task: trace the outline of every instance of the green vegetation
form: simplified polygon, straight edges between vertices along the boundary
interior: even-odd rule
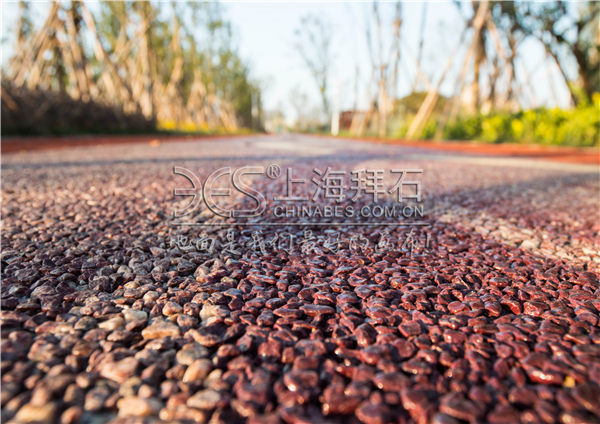
[[[550,109],[541,108],[510,113],[496,112],[492,114],[460,118],[453,123],[448,125],[444,132],[444,139],[465,140],[477,140],[494,143],[506,142],[535,143],[547,145],[600,146],[600,95],[596,94],[592,105],[580,105],[575,108],[566,110],[557,108]]]
[[[600,146],[600,3],[592,1],[572,2],[557,1],[531,2],[520,1],[508,2],[486,2],[454,2],[466,21],[459,43],[462,51],[457,45],[444,62],[439,56],[439,70],[428,74],[422,65],[422,49],[427,32],[425,28],[426,8],[422,9],[422,18],[418,53],[414,68],[416,72],[409,95],[398,96],[399,61],[413,65],[410,52],[400,51],[404,13],[400,3],[388,7],[385,14],[394,16],[394,20],[381,20],[379,5],[374,2],[366,33],[366,41],[369,51],[370,77],[361,94],[366,92],[370,98],[359,107],[356,100],[352,110],[340,111],[339,134],[353,136],[376,136],[380,138],[401,139],[469,140],[491,143],[514,142],[519,143],[572,146]],[[534,72],[545,69],[552,98],[541,99],[546,103],[565,105],[566,109],[555,107],[539,107],[538,86],[534,84],[524,57],[535,50],[543,55]],[[321,125],[295,127],[305,131],[326,131],[329,127],[329,120],[320,120]],[[555,88],[557,83],[566,85],[560,99]],[[386,38],[381,36],[387,31],[391,45],[382,48]],[[359,99],[359,83],[356,77],[354,98]],[[303,58],[309,48],[298,50]],[[313,62],[307,61],[307,68],[311,68]],[[361,64],[356,64],[356,76]],[[382,56],[389,50],[390,57]],[[331,130],[336,133],[338,125]]]
[[[549,108],[539,108],[514,112],[496,111],[486,114],[462,115],[445,127],[442,138],[448,140],[470,140],[493,143],[511,142],[515,143],[574,146],[600,146],[600,93],[594,93],[589,103],[586,96],[579,97],[578,106],[571,109]],[[399,113],[391,122],[393,138],[405,138],[409,123],[416,113],[414,104],[418,104],[424,93],[414,93],[396,102]],[[442,98],[432,117],[427,123],[418,138],[423,139],[434,139],[445,99]]]

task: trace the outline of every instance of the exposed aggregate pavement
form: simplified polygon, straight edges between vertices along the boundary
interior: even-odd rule
[[[445,154],[408,148],[294,136],[284,136],[165,144],[91,147],[6,155],[2,159],[1,401],[3,422],[97,422],[410,423],[596,423],[600,421],[600,175],[597,167]],[[183,184],[172,172],[174,165],[187,167],[203,178],[218,167],[276,164],[310,180],[313,168],[342,170],[375,169],[422,169],[423,226],[355,227],[233,225],[240,253],[189,251],[172,242],[180,235],[192,240],[202,234],[225,239],[227,227],[180,227],[173,225],[174,188]],[[262,253],[246,248],[256,230],[267,239],[286,233],[302,238],[307,227],[322,242],[334,230],[344,238],[360,235],[371,243],[364,248],[342,244],[339,250],[286,251],[271,247]],[[256,179],[253,186],[271,197],[285,190],[282,180]],[[374,249],[385,229],[395,247],[381,252]],[[189,219],[212,223],[210,215],[202,210]],[[418,241],[412,250],[402,243],[409,236]],[[272,215],[268,222],[287,222]]]

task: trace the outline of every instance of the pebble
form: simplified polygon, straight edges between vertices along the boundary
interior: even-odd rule
[[[162,338],[169,337],[175,338],[180,337],[180,331],[178,326],[164,321],[158,321],[160,322],[155,322],[142,330],[142,335],[144,339],[158,339]]]
[[[306,228],[233,226],[240,255],[180,249],[172,243],[179,234],[194,240],[199,229],[169,227],[166,218],[172,191],[172,169],[161,162],[129,162],[127,167],[102,164],[113,159],[107,150],[66,150],[60,152],[69,161],[79,158],[95,166],[42,166],[12,167],[10,154],[2,159],[2,293],[0,317],[2,328],[2,420],[8,422],[203,422],[296,423],[316,422],[457,424],[467,422],[599,422],[600,302],[597,295],[600,267],[594,247],[597,177],[588,173],[564,173],[538,168],[507,168],[422,160],[410,165],[425,168],[425,226],[388,228],[391,239],[400,242],[410,234],[421,242],[429,240],[429,248],[396,246],[384,252],[341,245],[338,252],[273,249],[267,244],[267,254],[249,254],[248,245],[259,230],[267,241],[286,233],[300,241]],[[371,227],[338,227],[340,239],[363,235],[376,244],[379,229]],[[314,168],[323,169],[323,160],[292,161],[295,179],[310,176]],[[349,170],[363,159],[350,150],[344,163],[329,157],[331,169]],[[264,194],[275,194],[281,182],[257,177],[252,186]],[[206,236],[224,239],[227,228],[205,227]],[[330,228],[310,228],[316,241],[328,238]],[[29,151],[27,161],[52,161]],[[211,166],[199,162],[199,171],[207,176]],[[220,143],[224,156],[232,148]],[[384,157],[391,147],[380,146]],[[204,211],[198,219],[212,217]]]
[[[147,320],[148,316],[147,312],[141,310],[129,309],[125,309],[122,313],[124,318],[127,323],[138,321],[143,321]]]
[[[36,405],[29,403],[22,406],[18,411],[14,419],[16,422],[31,423],[52,423],[58,411],[58,405],[54,402],[48,402],[42,405]]]
[[[421,334],[421,328],[419,323],[417,322],[406,322],[408,323],[403,323],[399,325],[399,330],[402,335],[407,338]]]
[[[317,386],[319,382],[319,378],[318,374],[314,371],[300,370],[294,370],[289,372],[284,375],[283,381],[285,385],[289,390],[293,392],[298,391],[302,389],[308,389],[313,388]]]
[[[167,317],[176,315],[181,314],[183,310],[182,306],[174,302],[170,301],[163,306],[162,312],[164,316],[169,316]]]
[[[399,372],[388,372],[384,373],[380,373],[375,376],[373,382],[377,388],[387,392],[394,392],[399,393],[405,388],[410,387],[411,383],[410,379],[403,374]]]
[[[529,301],[523,304],[523,312],[528,315],[536,317],[540,317],[545,310],[549,309],[548,305],[545,302]]]
[[[176,356],[177,363],[184,365],[190,365],[198,359],[203,358],[209,356],[209,350],[205,347],[197,343],[191,343],[185,345],[179,350],[177,351]]]
[[[117,403],[118,413],[119,417],[143,417],[156,416],[160,410],[162,406],[161,402],[157,399],[149,398],[145,398],[134,396],[120,398]]]
[[[476,404],[457,393],[453,393],[443,397],[440,404],[440,411],[456,418],[467,421],[474,421],[481,416],[482,410]]]
[[[100,323],[98,325],[99,328],[107,330],[112,331],[122,328],[124,324],[124,321],[122,317],[115,317]]]
[[[136,374],[139,362],[135,357],[129,357],[116,362],[106,362],[102,364],[99,371],[101,376],[108,379],[116,382],[122,384]]]
[[[224,400],[222,395],[217,391],[210,389],[206,389],[196,393],[188,399],[187,404],[190,407],[199,409],[204,410],[210,410],[214,409],[223,403]]]
[[[83,414],[82,408],[78,406],[71,406],[64,411],[61,415],[60,420],[61,424],[76,424],[80,422]]]
[[[361,347],[365,347],[370,345],[374,343],[376,339],[376,333],[374,329],[370,325],[366,324],[361,324],[354,333],[357,343]]]
[[[203,358],[196,360],[189,365],[184,374],[182,380],[185,383],[200,384],[205,377],[209,374],[212,369],[212,362],[208,359]]]
[[[348,395],[344,393],[344,389],[343,385],[331,385],[324,389],[323,396],[322,411],[324,415],[334,415],[339,414],[346,415],[353,414],[358,406],[361,402],[361,397],[359,396]]]
[[[444,340],[445,342],[449,343],[458,344],[462,344],[466,342],[467,336],[464,332],[451,330],[445,330],[443,334]]]
[[[106,401],[109,397],[111,393],[109,389],[105,386],[100,387],[96,387],[87,392],[84,403],[84,410],[89,411],[97,411],[102,409]]]
[[[600,418],[600,382],[592,383],[594,382],[587,382],[575,386],[571,392],[572,397],[578,402],[586,409]]]
[[[204,322],[208,321],[211,318],[213,318],[226,315],[227,311],[219,305],[214,305],[206,303],[202,308],[200,312],[200,319]]]
[[[326,315],[333,314],[335,311],[335,309],[329,306],[323,305],[315,305],[311,304],[309,305],[303,305],[300,309],[307,315],[313,317],[320,317]]]
[[[389,420],[389,410],[387,406],[382,404],[378,404],[369,402],[364,402],[357,407],[356,414],[357,418],[362,422],[366,424],[386,424]]]

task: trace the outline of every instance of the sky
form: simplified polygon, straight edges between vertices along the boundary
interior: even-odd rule
[[[367,88],[371,73],[365,31],[366,23],[372,12],[372,2],[288,2],[224,1],[223,5],[225,16],[232,24],[239,53],[249,63],[252,77],[260,83],[263,89],[263,106],[266,111],[280,109],[291,119],[294,114],[294,100],[306,98],[306,110],[319,106],[319,93],[316,85],[293,46],[295,29],[299,27],[300,18],[309,13],[318,16],[331,25],[333,36],[333,64],[329,86],[330,99],[343,110],[352,108],[354,104],[355,67],[359,64],[359,89],[358,108],[366,108],[370,96]],[[528,72],[531,89],[524,92],[520,100],[525,107],[546,106],[568,106],[568,92],[556,65],[546,58],[542,46],[533,39],[523,42],[521,60],[517,65],[517,78],[524,81]],[[457,45],[465,20],[453,2],[428,2],[427,7],[423,61],[422,68],[431,81],[436,82],[449,56]],[[417,54],[424,2],[405,2],[402,6],[403,21],[401,28],[402,49],[397,95],[402,96],[409,93],[415,77],[415,58]],[[17,18],[18,3],[14,1],[2,1],[2,65],[6,63],[12,51],[13,37],[11,31]],[[450,73],[441,88],[442,94],[451,94],[468,45],[464,43],[457,53]],[[385,42],[389,43],[392,36],[391,20],[394,4],[382,1],[381,10]],[[36,3],[34,9],[36,23],[40,24],[50,3],[42,0]]]
[[[334,75],[330,84],[332,98],[338,93],[341,110],[352,108],[354,101],[354,79],[356,63],[360,63],[360,78],[363,89],[359,99],[359,107],[366,107],[369,97],[365,87],[370,77],[369,57],[365,32],[366,22],[371,13],[371,2],[299,2],[289,3],[225,2],[225,9],[239,35],[239,46],[242,56],[249,60],[254,75],[265,83],[265,105],[267,109],[282,107],[289,110],[290,96],[295,86],[305,91],[313,104],[318,105],[318,92],[317,87],[304,66],[298,53],[293,49],[294,31],[298,26],[301,17],[308,13],[316,14],[333,25],[335,60]],[[422,68],[431,81],[437,81],[448,57],[458,43],[464,22],[456,6],[450,2],[428,2],[427,7],[423,61]],[[522,100],[527,106],[556,105],[566,107],[568,103],[568,93],[558,69],[551,61],[546,59],[543,47],[532,39],[524,43],[521,67],[517,64],[520,78],[526,78],[523,67],[528,71],[534,97],[526,92]],[[404,56],[401,60],[398,88],[398,95],[405,95],[410,92],[416,73],[414,64],[418,49],[423,2],[403,2],[403,21],[401,29]],[[467,42],[457,56],[451,71],[441,88],[442,94],[451,94],[467,47]],[[394,4],[383,2],[381,9],[388,43],[392,36],[391,23]]]

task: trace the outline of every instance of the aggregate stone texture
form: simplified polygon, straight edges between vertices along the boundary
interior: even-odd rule
[[[3,422],[120,423],[164,422],[257,423],[600,423],[600,216],[600,183],[598,169],[540,162],[441,154],[417,149],[287,135],[201,142],[79,148],[7,155],[2,158],[1,406]],[[218,167],[267,166],[273,162],[309,180],[320,170],[422,169],[423,225],[321,227],[310,220],[303,226],[284,225],[292,218],[264,217],[242,226],[227,218],[228,226],[178,226],[172,216],[173,208],[190,200],[174,200],[173,189],[186,183],[172,172],[174,166],[186,166],[203,179]],[[270,246],[263,253],[247,247],[256,233],[268,240],[286,233],[302,239],[307,229],[321,242],[335,231],[343,237],[361,236],[369,246],[341,245],[337,251],[317,248],[288,251]],[[240,253],[187,250],[172,242],[179,236],[224,238],[231,227]],[[283,180],[261,177],[250,183],[267,197],[267,216],[286,187]],[[220,222],[202,207],[186,219],[199,223]],[[382,250],[375,248],[384,231],[395,247]],[[249,205],[249,198],[233,197],[233,206]],[[408,237],[417,242],[410,246],[402,243]]]

